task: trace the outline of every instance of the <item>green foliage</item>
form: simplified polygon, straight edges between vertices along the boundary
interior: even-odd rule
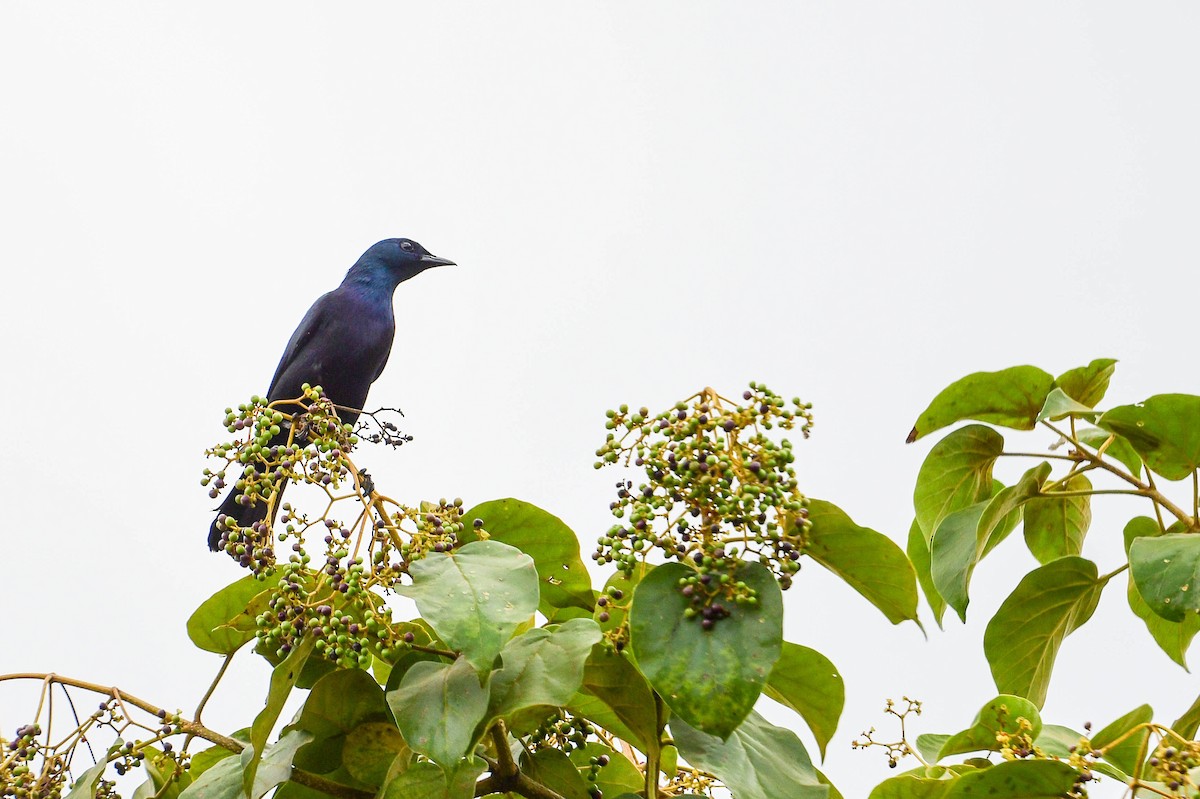
[[[828,501],[808,498],[797,478],[798,449],[780,433],[811,431],[811,406],[754,383],[734,401],[707,388],[658,412],[621,406],[609,412],[597,467],[623,467],[610,508],[617,522],[597,540],[598,591],[580,556],[580,539],[558,516],[513,498],[466,508],[460,498],[405,506],[380,493],[351,458],[364,431],[345,427],[318,387],[305,387],[304,404],[254,399],[225,415],[230,439],[209,451],[224,464],[203,477],[211,493],[226,487],[268,508],[267,520],[243,529],[228,519],[221,528],[221,548],[251,573],[210,596],[187,620],[188,635],[198,648],[230,658],[248,643],[273,666],[264,701],[245,730],[226,736],[191,719],[103,686],[47,675],[42,687],[99,692],[105,699],[64,743],[53,743],[35,720],[6,741],[0,781],[38,796],[116,797],[112,776],[146,771],[134,799],[256,799],[275,789],[278,799],[464,799],[475,796],[569,799],[732,796],[736,799],[840,798],[792,730],[769,723],[753,709],[764,694],[809,727],[823,757],[840,724],[846,689],[835,665],[818,651],[783,639],[784,596],[808,558],[839,577],[895,623],[918,620],[918,584],[939,626],[948,606],[965,622],[975,567],[1009,537],[1020,538],[1040,565],[1020,576],[986,628],[982,645],[998,692],[958,733],[909,735],[922,704],[886,705],[900,726],[899,741],[881,741],[873,730],[854,746],[884,749],[892,766],[911,756],[921,764],[876,786],[871,799],[1082,797],[1097,773],[1171,797],[1190,796],[1199,756],[1200,699],[1167,729],[1142,705],[1091,734],[1042,721],[1058,652],[1069,634],[1089,621],[1105,587],[1124,570],[1127,601],[1155,644],[1181,667],[1200,626],[1200,397],[1166,393],[1132,405],[1101,409],[1116,361],[1101,358],[1058,376],[1031,365],[969,375],[939,393],[913,425],[910,442],[969,420],[934,442],[918,471],[905,549]],[[1083,551],[1115,525],[1091,525],[1108,493],[1132,494],[1150,507],[1124,526],[1125,557],[1100,569]],[[282,480],[315,485],[329,500],[313,512],[278,502]],[[78,743],[107,731],[119,738],[91,768],[71,767]],[[994,479],[1000,463],[1033,458],[1011,486]],[[1040,430],[1050,440],[1013,450],[1019,432],[1001,432]],[[400,620],[396,595],[412,599],[420,616]],[[280,729],[283,708],[299,694],[301,709]],[[1192,497],[1176,501],[1158,486],[1191,478],[1175,489]],[[202,739],[214,746],[190,753],[174,743]]]
[[[629,616],[631,645],[641,671],[674,712],[697,728],[726,739],[752,709],[779,655],[782,643],[782,601],[778,587],[765,567],[751,562],[733,575],[756,592],[757,603],[732,604],[727,616],[706,630],[695,617],[687,615],[692,603],[681,593],[679,583],[691,571],[682,564],[666,564],[655,569],[636,587]]]

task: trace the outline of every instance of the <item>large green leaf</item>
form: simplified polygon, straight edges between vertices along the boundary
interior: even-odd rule
[[[827,744],[835,732],[844,704],[845,694],[844,683],[834,664],[820,652],[784,640],[781,655],[769,676],[764,692],[768,697],[787,706],[796,712],[806,721],[816,740],[823,759]]]
[[[353,779],[368,786],[377,787],[384,782],[397,758],[403,756],[405,762],[411,756],[411,752],[395,724],[390,722],[368,722],[356,726],[346,735],[342,758],[344,768]]]
[[[1139,537],[1132,541],[1129,551],[1131,571],[1139,593],[1153,612],[1169,621],[1182,622],[1200,610],[1200,535],[1187,533],[1173,533],[1155,537]]]
[[[243,788],[249,794],[255,786],[255,779],[267,741],[292,690],[314,646],[315,638],[307,635],[272,672],[269,685],[266,705],[256,716],[251,727],[250,744],[249,750],[243,752]]]
[[[711,630],[704,630],[698,617],[686,618],[684,613],[692,604],[681,592],[678,581],[696,573],[682,563],[667,563],[651,571],[636,587],[629,613],[631,646],[641,671],[674,712],[696,727],[725,739],[750,712],[782,650],[782,595],[772,574],[759,563],[743,563],[734,576],[758,594],[756,605],[724,602],[729,617],[718,620]]]
[[[984,648],[997,689],[1002,692],[1026,697],[1040,708],[1044,703],[1055,658],[1065,637],[1088,620],[1094,611],[1107,578],[1099,579],[1095,564],[1082,558],[1071,556],[1053,561],[1028,573],[1004,602],[987,626],[984,637]]]
[[[579,608],[590,612],[594,606],[590,576],[581,558],[578,537],[561,519],[531,504],[510,498],[485,502],[466,512],[463,518],[468,520],[481,519],[490,539],[515,547],[533,558],[539,579],[540,594],[539,609],[546,618],[552,618],[556,609]]]
[[[840,577],[882,611],[893,625],[910,619],[918,623],[916,575],[911,564],[899,546],[882,534],[854,523],[844,511],[827,501],[810,499],[808,508],[811,525],[803,547],[804,553]]]
[[[980,372],[971,374],[953,383],[936,396],[929,406],[918,418],[906,441],[910,443],[925,435],[961,420],[968,419],[1023,430],[1033,429],[1038,415],[1054,383],[1054,378],[1039,368],[1031,366],[1018,366],[995,372]]]
[[[1127,598],[1131,610],[1146,626],[1148,631],[1160,648],[1175,662],[1186,670],[1188,669],[1186,657],[1189,648],[1196,635],[1200,632],[1200,614],[1188,613],[1183,620],[1177,622],[1166,619],[1154,612],[1142,597],[1137,588],[1132,575],[1130,575],[1127,588]]]
[[[1107,430],[1093,427],[1077,430],[1076,437],[1081,443],[1098,451],[1103,447],[1103,455],[1119,462],[1127,467],[1133,476],[1140,477],[1142,468],[1142,459],[1126,439]]]
[[[869,795],[869,799],[944,799],[954,780],[943,778],[932,778],[911,774],[904,774],[886,780],[876,786]]]
[[[968,592],[970,580],[979,557],[977,535],[980,519],[988,504],[987,500],[954,512],[942,521],[930,542],[931,578],[935,589],[948,605],[953,608],[963,622],[969,599]]]
[[[293,730],[282,735],[278,742],[266,748],[257,768],[252,789],[249,794],[250,799],[258,799],[272,789],[288,780],[292,773],[292,762],[297,750],[308,742],[312,737],[310,733],[300,730]],[[247,748],[242,754],[243,764],[250,752]]]
[[[612,651],[600,644],[593,648],[585,664],[582,689],[582,694],[571,700],[570,709],[605,726],[607,719],[584,706],[580,701],[585,697],[590,697],[603,704],[634,736],[629,738],[609,726],[605,727],[647,753],[656,752],[659,745],[659,728],[653,693],[645,678],[625,655]]]
[[[1030,724],[1028,732],[1035,739],[1041,731],[1042,722],[1037,707],[1027,699],[1019,696],[1003,694],[988,702],[979,712],[970,727],[946,739],[936,754],[935,760],[953,755],[981,751],[999,752],[1002,746],[997,740],[997,733],[1015,734],[1021,731],[1021,718]]]
[[[591,759],[603,756],[608,757],[608,764],[598,768],[595,784],[601,791],[604,797],[615,796],[629,792],[634,793],[644,788],[644,778],[636,766],[623,755],[602,744],[593,742],[570,751],[569,759],[577,768],[585,772],[589,770]]]
[[[493,673],[491,683],[490,716],[504,716],[522,709],[539,705],[562,706],[569,702],[582,684],[585,661],[602,636],[599,627],[590,619],[573,619],[555,627],[532,629],[511,640],[500,653],[504,665]]]
[[[991,496],[992,474],[994,464],[1003,451],[1004,438],[992,428],[982,425],[968,425],[950,433],[934,445],[925,459],[918,474],[914,490],[914,505],[917,523],[928,541],[940,523],[947,515]]]
[[[906,553],[912,564],[917,577],[918,583],[939,628],[942,628],[942,621],[946,607],[945,601],[937,591],[932,579],[931,568],[931,556],[928,542],[915,518],[910,527],[906,549]]]
[[[1143,704],[1107,725],[1091,737],[1092,749],[1102,750],[1107,749],[1103,758],[1126,774],[1133,774],[1138,767],[1141,747],[1148,737],[1149,731],[1145,728],[1133,734],[1128,734],[1140,725],[1148,724],[1153,719],[1153,710],[1149,705]]]
[[[726,741],[694,728],[681,719],[672,719],[671,731],[682,757],[692,765],[716,775],[738,799],[827,799],[830,788],[821,784],[807,752],[798,737],[790,731],[771,724],[753,711]]]
[[[1200,465],[1200,396],[1181,394],[1154,395],[1141,403],[1116,407],[1105,413],[1097,422],[1098,426],[1122,436],[1131,444],[1148,467],[1168,480],[1181,480],[1191,475]]]
[[[372,742],[386,743],[394,747],[393,755],[401,750],[395,739],[378,729],[378,724],[396,729],[383,690],[366,672],[356,669],[340,669],[323,677],[313,686],[298,716],[286,729],[304,730],[312,734],[313,740],[298,752],[295,759],[297,767],[363,789],[375,787],[380,783],[363,775],[378,770],[380,761],[392,759],[381,753],[372,758],[352,754],[355,744],[350,742],[352,737],[363,747]]]
[[[1069,728],[1059,725],[1043,724],[1040,734],[1034,739],[1034,744],[1045,753],[1052,756],[1067,759],[1080,744],[1082,734]]]
[[[1043,564],[1061,557],[1081,554],[1083,541],[1091,522],[1091,505],[1089,496],[1056,496],[1054,491],[1043,496],[1029,500],[1024,507],[1024,537],[1030,552]],[[1092,485],[1085,475],[1076,475],[1057,489],[1070,492],[1091,491]]]
[[[458,761],[452,768],[444,770],[433,763],[426,761],[416,762],[408,769],[392,778],[378,793],[379,799],[472,799],[477,779],[487,768],[486,762],[477,757]]]
[[[278,582],[278,576],[260,579],[252,575],[248,575],[223,588],[204,601],[189,618],[186,626],[189,637],[196,646],[204,650],[221,654],[231,654],[256,636],[257,626],[255,618],[266,609],[269,593]]]
[[[999,491],[990,501],[981,516],[977,533],[979,552],[980,559],[997,546],[1015,528],[1014,512],[1039,495],[1052,470],[1049,463],[1043,462],[1025,472],[1016,483]]]
[[[945,794],[945,799],[1061,799],[1075,784],[1078,772],[1066,763],[1052,760],[1016,760],[1000,763],[992,767],[961,775],[953,781]]]
[[[1152,637],[1162,650],[1173,660],[1187,670],[1186,654],[1191,643],[1200,629],[1200,614],[1188,613],[1181,621],[1171,621],[1155,613],[1140,594],[1131,571],[1127,586],[1127,599],[1133,614],[1143,621]],[[1144,515],[1129,520],[1123,531],[1125,551],[1128,557],[1133,543],[1140,538],[1156,538],[1164,534],[1156,519]],[[1167,529],[1171,532],[1186,529],[1183,523],[1176,523]]]
[[[522,752],[519,762],[520,767],[530,778],[552,790],[564,799],[590,799],[586,782],[575,765],[562,750],[554,748],[541,748],[531,754],[527,751]]]
[[[243,763],[240,757],[229,757],[221,760],[206,770],[180,794],[180,799],[245,799],[246,793],[243,784]],[[66,799],[82,799],[71,793]],[[253,751],[247,748],[243,754]]]
[[[451,664],[436,662],[417,662],[405,675],[399,687],[386,695],[405,740],[413,751],[426,755],[449,772],[475,745],[475,730],[487,714],[488,690],[480,686],[479,677],[464,655]]]
[[[1055,385],[1073,399],[1090,408],[1094,408],[1103,398],[1108,388],[1111,377],[1115,370],[1116,359],[1093,359],[1087,366],[1071,369],[1056,378]]]
[[[449,646],[463,653],[481,674],[490,670],[496,656],[520,625],[528,621],[536,609],[539,599],[537,570],[530,556],[509,545],[490,540],[469,543],[450,554],[431,554],[411,565],[413,585],[397,590],[415,601],[423,617]]]
[[[996,493],[993,498],[952,513],[942,521],[930,542],[930,578],[935,590],[963,621],[969,601],[969,586],[975,567],[996,545],[1007,537],[1020,521],[1021,513],[1020,500],[1024,495],[1013,491],[1024,483],[1024,479],[1016,486],[1004,488],[995,483]],[[998,511],[1008,511],[1001,516]]]

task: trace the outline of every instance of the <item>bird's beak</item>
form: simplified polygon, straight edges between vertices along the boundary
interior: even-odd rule
[[[456,265],[456,263],[448,259],[427,254],[421,256],[420,261],[423,267],[427,268],[441,266]]]

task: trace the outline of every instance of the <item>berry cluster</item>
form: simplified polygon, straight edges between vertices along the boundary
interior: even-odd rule
[[[587,745],[588,739],[596,735],[596,729],[584,718],[574,716],[564,710],[553,714],[543,721],[530,737],[531,745],[535,748],[553,747],[567,753]]]
[[[588,763],[588,769],[583,776],[588,784],[587,791],[591,799],[604,799],[603,792],[596,783],[598,781],[600,770],[605,767],[610,763],[610,757],[606,754],[590,757]]]
[[[271,574],[275,565],[275,556],[270,533],[275,499],[286,482],[293,480],[321,487],[332,501],[335,492],[352,477],[345,454],[358,442],[351,426],[341,423],[335,406],[325,397],[320,388],[306,385],[303,400],[267,404],[262,397],[254,396],[249,403],[239,404],[237,412],[227,407],[224,422],[227,431],[240,437],[236,440],[219,444],[209,450],[209,455],[226,460],[225,467],[215,471],[205,468],[201,486],[210,487],[209,496],[215,498],[225,486],[228,467],[236,464],[244,469],[234,484],[236,504],[249,507],[268,502],[266,518],[246,527],[237,526],[236,520],[223,515],[217,520],[221,530],[220,547],[256,574]],[[280,407],[297,406],[303,411],[287,415]]]
[[[806,497],[800,492],[794,469],[792,443],[786,438],[776,442],[766,431],[798,429],[806,439],[812,427],[811,406],[795,398],[789,404],[761,383],[752,382],[737,403],[708,388],[653,416],[646,407],[631,411],[627,405],[607,412],[608,439],[597,451],[596,469],[617,463],[641,468],[645,479],[637,484],[625,478],[617,483],[617,497],[609,508],[620,521],[601,537],[592,558],[599,563],[612,563],[628,576],[654,550],[693,567],[697,574],[681,582],[681,589],[692,602],[690,617],[699,617],[707,630],[729,613],[718,600],[754,604],[755,592],[735,576],[744,561],[754,559],[771,569],[785,590],[798,570],[805,533],[809,527]]]
[[[29,724],[18,727],[12,740],[7,741],[0,764],[0,797],[17,797],[21,799],[44,796],[58,798],[61,794],[61,780],[34,770],[35,759],[43,755],[43,748],[37,737],[43,732],[39,724]]]
[[[1200,742],[1195,741],[1168,743],[1164,739],[1159,744],[1151,758],[1147,761],[1156,780],[1165,784],[1168,790],[1172,791],[1174,796],[1191,798],[1198,796],[1198,790],[1192,776],[1191,771],[1200,765]]]
[[[260,652],[285,658],[306,634],[315,638],[314,651],[343,667],[367,668],[374,656],[390,661],[417,638],[428,644],[428,634],[393,622],[380,594],[398,585],[413,561],[432,553],[450,552],[461,544],[466,528],[462,498],[421,503],[415,510],[377,494],[370,476],[354,466],[348,454],[360,440],[317,387],[305,387],[305,398],[288,403],[268,403],[260,396],[226,413],[225,427],[240,438],[211,448],[210,454],[226,461],[223,469],[205,471],[202,482],[214,497],[225,486],[228,467],[242,468],[242,474],[232,487],[240,504],[271,503],[263,519],[243,528],[224,516],[221,547],[268,585],[248,610],[255,614]],[[289,502],[274,507],[283,484],[289,481],[316,487],[325,497],[324,512],[313,518]],[[383,432],[375,438],[394,447],[402,438],[392,423],[375,419]],[[343,523],[332,516],[333,509],[348,506],[352,522]],[[288,416],[279,407],[303,406],[303,412]],[[487,536],[479,520],[475,521],[476,535]],[[289,550],[286,560],[276,552]]]

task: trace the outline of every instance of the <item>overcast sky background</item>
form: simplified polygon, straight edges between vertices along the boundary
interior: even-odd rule
[[[911,486],[930,442],[902,443],[916,416],[943,386],[966,373],[1032,362],[1056,373],[1103,356],[1121,359],[1109,398],[1114,405],[1166,391],[1200,393],[1193,362],[1196,291],[1198,7],[1182,3],[806,3],[52,4],[25,2],[0,8],[0,209],[7,452],[1,463],[6,634],[0,672],[46,670],[116,685],[155,702],[190,711],[220,660],[189,646],[182,621],[204,598],[242,573],[203,546],[213,504],[198,485],[204,447],[222,438],[221,409],[265,389],[285,343],[307,307],[376,239],[404,235],[457,262],[399,287],[396,348],[370,402],[403,407],[414,442],[399,451],[363,451],[359,457],[389,494],[409,501],[459,495],[469,503],[514,495],[557,513],[579,533],[585,554],[606,527],[615,471],[592,471],[606,408],[624,402],[658,408],[707,384],[734,395],[751,379],[815,403],[815,435],[797,450],[801,487],[902,543],[912,515]],[[866,601],[810,563],[786,597],[788,638],[827,653],[846,677],[848,704],[823,768],[849,798],[889,776],[882,753],[850,752],[849,743],[866,726],[884,727],[883,699],[916,696],[927,703],[916,732],[955,732],[995,693],[980,644],[987,619],[1033,562],[1016,535],[976,571],[967,625],[893,627]],[[1065,642],[1045,710],[1047,722],[1103,724],[1145,701],[1168,723],[1196,697],[1197,680],[1171,663],[1127,609],[1123,580],[1112,582],[1093,621]],[[205,721],[227,731],[249,723],[265,692],[267,666],[242,655]],[[1134,508],[1099,502],[1085,552],[1106,572],[1120,563],[1120,527]],[[0,691],[0,723],[7,735],[31,713],[35,686]],[[815,746],[801,722],[771,706],[767,712]],[[1011,440],[1035,450],[1050,439],[1029,433]]]

